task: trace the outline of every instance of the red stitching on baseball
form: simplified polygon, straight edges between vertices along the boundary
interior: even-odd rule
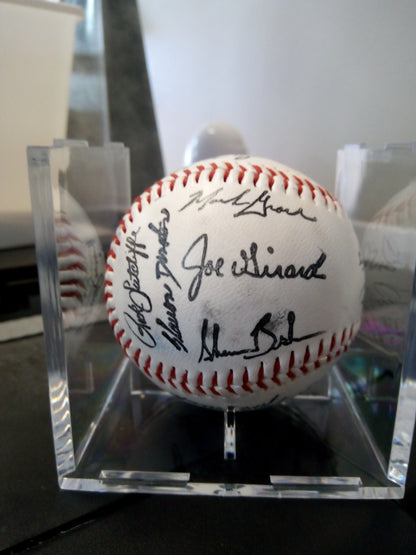
[[[272,381],[278,385],[279,387],[281,384],[281,383],[278,377],[278,373],[279,374],[281,369],[280,362],[279,358],[276,358],[274,365],[274,369],[273,374]]]
[[[273,190],[274,182],[275,182],[275,178],[277,175],[277,173],[273,170],[271,168],[267,168],[268,172],[270,172],[268,176],[269,184],[269,190]]]
[[[184,172],[185,175],[182,182],[184,188],[187,185],[188,179],[192,172],[188,169],[185,169]],[[173,190],[173,188],[170,189]]]
[[[170,371],[170,375],[168,381],[171,386],[175,389],[177,389],[177,387],[173,380],[176,380],[176,371],[175,367],[172,367]]]
[[[322,189],[322,187],[318,187],[322,190],[320,191],[324,191],[326,195],[330,198],[332,202],[335,202],[335,199],[329,191]]]
[[[166,383],[163,377],[163,364],[161,363],[159,363],[155,373],[156,378],[164,384]]]
[[[128,357],[127,349],[130,347],[132,341],[131,338],[125,343],[125,344],[123,348],[123,350],[126,356]]]
[[[316,200],[316,190],[319,190],[324,200],[327,208],[329,204],[328,199],[332,201],[335,211],[339,210],[338,201],[327,191],[318,185],[314,185],[306,178],[302,179],[298,175],[291,173],[292,178],[296,183],[296,187],[299,198],[301,199],[305,184],[311,190],[312,200]],[[283,178],[283,185],[286,192],[289,187],[290,179],[288,175],[281,170],[275,171],[271,168],[266,168],[267,172],[256,164],[251,164],[255,172],[253,176],[253,186],[256,186],[261,174],[267,175],[269,189],[272,190],[274,186],[276,176],[279,175]],[[151,191],[155,185],[158,196],[162,196],[162,183],[168,183],[170,191],[173,191],[177,180],[181,179],[176,173],[172,173],[169,177],[158,181],[141,195],[136,198],[134,202],[137,203],[137,208],[140,213],[142,210],[142,196],[144,196],[148,203],[151,204]],[[209,182],[213,180],[218,170],[223,170],[214,161],[207,166],[200,164],[196,167],[195,178],[195,182],[198,183],[203,171],[210,170],[208,177]],[[240,164],[235,166],[229,162],[224,162],[225,168],[223,174],[223,181],[226,182],[232,169],[239,169],[237,180],[241,184],[248,169]],[[185,168],[183,171],[182,183],[185,187],[192,172],[189,168]],[[124,233],[126,232],[125,225],[122,221],[121,226]]]
[[[226,390],[233,394],[237,394],[236,393],[232,386],[233,386],[233,384],[234,374],[232,369],[230,369],[227,380],[227,386]]]
[[[240,171],[238,175],[238,180],[239,184],[241,184],[247,170],[244,166],[240,165],[239,164]]]
[[[137,200],[136,198],[138,212],[141,213],[142,209],[142,200],[140,196],[138,198],[137,196]]]
[[[119,344],[121,345],[121,337],[124,335],[125,331],[126,330],[122,329],[117,333],[116,337]]]
[[[289,184],[289,179],[287,175],[283,172],[279,170],[278,173],[282,176],[284,181],[284,185],[285,191],[287,191]]]
[[[233,168],[233,166],[231,163],[227,162],[225,164],[226,168],[224,172],[223,178],[224,182],[227,181],[228,178],[230,173]]]
[[[254,169],[256,173],[254,174],[253,181],[254,186],[256,186],[261,174],[263,173],[263,171],[261,167],[253,164],[252,166]]]
[[[218,379],[217,372],[215,372],[212,379],[212,383],[210,388],[209,389],[212,393],[218,396],[220,396],[220,394],[216,389],[216,388],[218,385]]]
[[[167,182],[171,191],[173,191],[177,180],[178,179],[178,175],[176,173],[172,173],[171,175],[170,173],[169,179]],[[160,195],[158,196],[161,196],[162,192],[162,186],[160,189]],[[165,180],[161,180],[160,182],[163,186],[163,184]],[[150,204],[151,200],[151,198],[149,201]]]
[[[144,372],[151,378],[152,378],[150,371],[151,359],[151,358],[149,355],[143,367]]]
[[[188,393],[192,395],[192,391],[188,389],[188,372],[186,371],[183,376],[180,384],[183,390]]]
[[[312,200],[315,200],[316,195],[315,192],[315,186],[307,179],[305,179],[305,182],[308,186],[311,191],[312,195]]]
[[[205,168],[203,165],[198,165],[200,166],[197,166],[198,171],[195,176],[195,179],[196,183],[199,183],[199,179],[202,172]]]
[[[287,373],[287,375],[292,381],[296,379],[297,376],[296,375],[292,370],[291,368]]]
[[[263,363],[261,363],[258,373],[258,377],[256,382],[257,386],[261,388],[262,389],[267,390],[268,388],[266,384],[264,382],[264,370]]]
[[[318,187],[318,188],[322,195],[325,201],[326,206],[328,206],[328,200],[326,191],[319,186]]]
[[[211,165],[212,168],[209,174],[208,179],[211,182],[215,175],[216,171],[218,168],[217,164],[213,163]]]
[[[319,190],[328,208],[328,199],[331,200],[336,211],[340,210],[338,204],[334,197],[327,191],[318,185],[314,185],[307,179],[302,179],[294,173],[290,173],[296,184],[297,190],[299,198],[302,198],[303,189],[306,183],[312,194],[312,200],[316,199],[316,190]],[[253,178],[253,185],[256,186],[261,174],[267,174],[269,189],[272,190],[274,186],[276,176],[279,174],[283,179],[284,191],[288,191],[290,179],[286,173],[280,170],[276,172],[271,168],[266,168],[268,174],[258,165],[252,163],[252,167],[255,171]],[[156,186],[156,190],[159,197],[162,195],[162,183],[168,182],[170,191],[173,191],[177,181],[179,178],[178,174],[174,173],[169,176],[170,180],[167,178],[158,181],[141,195],[136,198],[134,202],[137,203],[137,208],[140,213],[142,210],[142,196],[144,196],[148,203],[151,204],[151,194],[152,188]],[[195,178],[195,182],[198,183],[203,171],[210,170],[208,177],[209,182],[213,180],[218,170],[222,170],[216,163],[212,162],[209,166],[200,165],[196,166]],[[226,182],[232,169],[239,169],[237,180],[241,184],[248,169],[240,164],[236,166],[229,162],[224,162],[225,168],[223,175],[224,182]],[[182,178],[182,183],[185,187],[192,172],[189,168],[182,170],[185,175]],[[125,224],[123,220],[120,225],[123,232],[126,233]]]
[[[203,383],[203,374],[204,373],[200,372],[197,379],[197,391],[198,391],[204,395],[206,395],[206,393],[204,389],[202,389]]]
[[[291,352],[289,364],[289,368],[287,374],[288,377],[293,380],[297,377],[295,373],[294,373],[292,369],[294,368],[295,362],[295,358],[294,353],[292,350]]]
[[[301,179],[298,176],[294,175],[294,180],[295,180],[297,184],[297,188],[299,197],[302,195],[303,189],[303,183]]]
[[[248,370],[246,367],[243,374],[242,389],[250,394],[255,392],[252,387],[254,384],[258,387],[265,390],[269,389],[265,379],[263,362],[261,362],[257,372],[257,377],[255,381],[250,381]],[[321,339],[319,347],[319,358],[313,362],[314,369],[320,369],[322,359],[327,363],[338,357],[344,352],[348,350],[349,345],[342,346],[335,354],[329,353],[322,357],[323,343]],[[167,382],[163,375],[163,364],[159,363],[155,373],[155,377],[164,384],[169,383],[174,389],[178,389],[178,385],[173,382],[176,380],[176,370],[173,366],[169,372],[169,378]],[[294,351],[291,351],[288,370],[286,374],[289,379],[293,381],[298,377],[295,371],[295,356]],[[298,369],[304,374],[308,374],[310,370],[307,365],[310,361],[310,349],[308,344],[305,348],[303,363]],[[278,376],[281,371],[280,358],[276,358],[274,365],[273,377],[270,379],[278,386],[283,385]],[[193,392],[189,387],[188,376],[188,371],[185,371],[179,385],[183,391],[192,396]],[[227,386],[225,389],[232,394],[236,394],[234,388],[234,371],[230,368],[227,378]],[[221,392],[217,391],[218,385],[218,373],[214,372],[209,390],[213,394],[217,396],[221,396]],[[196,390],[206,397],[207,393],[203,388],[204,384],[204,376],[202,372],[199,372],[196,384]],[[130,338],[123,347],[121,339],[126,331],[121,330],[116,335],[117,339],[127,356],[127,351],[131,344]],[[149,355],[142,370],[151,378],[153,377],[150,371],[151,362],[151,358]],[[140,367],[139,358],[141,352],[139,348],[136,352],[133,358],[137,366]],[[118,324],[119,320],[117,319],[111,322],[113,329]],[[334,349],[333,342],[334,334],[331,339],[331,349]],[[351,334],[355,326],[351,325]],[[110,309],[106,312],[110,312],[116,309]]]
[[[249,376],[247,368],[246,368],[243,375],[243,384],[242,388],[246,391],[253,393],[253,391],[250,386]]]

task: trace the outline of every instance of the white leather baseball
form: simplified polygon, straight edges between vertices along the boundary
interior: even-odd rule
[[[259,407],[297,393],[321,377],[350,344],[359,328],[364,277],[359,255],[358,241],[341,205],[326,191],[302,174],[271,160],[245,156],[229,156],[199,162],[161,180],[136,199],[118,227],[107,259],[105,289],[107,313],[116,337],[127,356],[158,386],[187,400],[209,407],[238,409]]]

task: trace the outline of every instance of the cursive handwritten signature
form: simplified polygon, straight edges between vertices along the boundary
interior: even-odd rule
[[[235,350],[231,350],[220,346],[220,336],[221,330],[218,323],[214,323],[210,333],[208,320],[204,318],[201,330],[201,350],[198,362],[205,361],[213,361],[218,358],[220,358],[243,355],[243,359],[251,359],[263,356],[272,351],[276,351],[283,347],[304,341],[324,333],[324,331],[318,331],[296,338],[295,331],[296,314],[292,311],[288,311],[286,318],[286,322],[287,328],[284,333],[279,333],[270,326],[272,315],[270,312],[263,315],[254,327],[250,334],[252,338],[252,345],[246,348]]]
[[[183,211],[193,205],[196,206],[198,211],[205,209],[208,205],[219,204],[230,205],[239,209],[232,214],[234,218],[250,215],[256,215],[265,218],[271,213],[280,214],[284,214],[288,216],[299,216],[308,221],[316,222],[317,218],[313,216],[309,216],[305,214],[302,207],[292,210],[283,206],[272,204],[272,195],[267,191],[263,191],[253,199],[251,198],[252,190],[246,189],[236,196],[227,198],[222,196],[223,188],[219,188],[210,193],[206,193],[202,190],[197,191],[189,195],[189,201],[178,211]]]
[[[323,251],[317,260],[307,266],[303,265],[297,267],[293,264],[284,265],[278,264],[272,268],[267,264],[260,266],[257,257],[258,247],[257,243],[252,242],[249,249],[250,255],[243,248],[240,252],[240,256],[244,264],[240,268],[235,260],[232,264],[231,272],[234,277],[240,277],[244,274],[254,278],[262,278],[266,277],[271,278],[277,277],[281,279],[291,279],[299,277],[306,280],[315,279],[326,279],[326,274],[318,273],[326,259],[326,255]],[[274,254],[274,248],[270,246],[266,248],[269,254]]]
[[[174,301],[175,301],[173,292],[169,285],[165,283],[164,288],[165,292],[163,305],[166,310],[167,320],[167,324],[159,318],[156,318],[156,323],[163,329],[162,334],[178,351],[183,351],[187,353],[188,351],[184,343],[182,335],[176,315],[177,311]]]
[[[168,265],[168,258],[167,249],[169,245],[168,238],[168,224],[170,220],[170,213],[165,207],[160,211],[163,216],[157,227],[153,223],[149,223],[148,228],[157,235],[160,247],[156,259],[156,278],[159,279],[163,276],[172,279],[177,287],[181,288],[180,284],[173,274]]]
[[[191,282],[188,292],[188,298],[190,301],[194,301],[198,295],[201,287],[203,276],[208,276],[215,275],[218,277],[225,277],[221,270],[224,264],[224,259],[220,257],[215,260],[207,259],[208,239],[207,234],[202,234],[190,246],[182,260],[182,265],[183,269],[196,272]]]
[[[172,288],[168,283],[163,282],[163,306],[166,311],[164,319],[157,317],[156,324],[162,328],[161,334],[179,351],[188,352],[184,343],[177,316],[177,310],[174,295]],[[169,233],[168,226],[170,219],[170,214],[167,208],[162,208],[161,213],[162,217],[158,224],[149,223],[148,228],[156,234],[158,239],[159,247],[158,253],[156,257],[156,264],[155,269],[156,279],[166,278],[172,281],[177,288],[182,289],[180,284],[169,267],[168,256],[168,248],[170,244],[168,240]]]
[[[259,248],[257,242],[252,242],[248,251],[244,249],[240,249],[240,259],[227,264],[223,257],[208,258],[207,254],[208,250],[208,234],[202,234],[191,244],[182,260],[182,268],[187,271],[194,272],[188,291],[188,300],[193,301],[198,297],[204,277],[216,276],[221,279],[227,273],[236,278],[243,276],[260,279],[266,278],[293,279],[299,278],[305,280],[318,279],[325,280],[327,276],[321,270],[327,258],[325,253],[321,252],[317,260],[307,265],[283,264],[275,263],[259,263],[258,252]],[[275,254],[274,247],[268,246],[266,250],[269,256]]]
[[[152,312],[152,303],[150,298],[141,288],[138,261],[139,258],[148,259],[148,255],[145,251],[147,246],[137,242],[137,236],[140,231],[140,227],[137,231],[133,231],[126,241],[126,246],[127,254],[126,259],[128,279],[123,282],[123,288],[128,292],[128,308],[130,312],[126,311],[124,313],[127,324],[134,336],[143,344],[151,348],[155,347],[156,342],[151,332],[151,328],[147,322],[145,314]]]

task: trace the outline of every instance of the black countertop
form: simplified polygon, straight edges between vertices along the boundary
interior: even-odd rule
[[[416,517],[414,477],[414,455],[412,459],[408,491],[404,501],[275,500],[270,499],[191,497],[156,495],[113,495],[60,491],[56,476],[49,407],[43,335],[0,343],[0,446],[0,548],[13,553],[35,550],[42,553],[282,553],[413,553],[416,549]]]

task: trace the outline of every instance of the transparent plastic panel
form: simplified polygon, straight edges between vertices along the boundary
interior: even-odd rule
[[[397,483],[405,484],[415,418],[415,380],[416,376],[414,282],[416,258],[416,143],[396,144],[387,144],[384,149],[369,149],[362,145],[346,145],[338,154],[337,179],[337,195],[353,220],[360,241],[362,261],[365,267],[366,281],[362,325],[354,348],[340,363],[343,378],[349,389],[358,415],[388,476]]]
[[[75,469],[90,441],[91,434],[99,421],[107,399],[118,378],[123,357],[114,344],[112,331],[108,327],[103,301],[103,281],[105,258],[115,228],[122,214],[130,204],[129,158],[127,149],[117,144],[91,148],[86,143],[75,141],[56,141],[54,148],[28,148],[29,171],[34,218],[38,267],[45,335],[52,419],[59,477]]]
[[[58,141],[50,148],[30,148],[28,154],[46,345],[52,419],[59,483],[63,489],[86,491],[141,492],[197,495],[367,499],[399,498],[403,496],[415,415],[415,309],[412,299],[413,267],[378,262],[377,246],[385,231],[384,222],[380,229],[371,221],[357,222],[367,277],[362,330],[350,351],[343,356],[327,378],[296,397],[261,410],[221,412],[189,404],[157,388],[125,358],[108,324],[103,305],[103,278],[106,252],[120,217],[131,204],[128,150],[119,144],[90,148],[86,143]],[[395,226],[394,249],[403,260],[413,257],[409,235],[415,227]],[[338,196],[344,197],[345,173],[359,173],[343,150],[343,168],[338,175]],[[377,181],[364,180],[361,186],[372,189],[364,195],[377,195]],[[365,249],[365,236],[371,242],[369,250]],[[415,155],[408,148],[405,158]]]

